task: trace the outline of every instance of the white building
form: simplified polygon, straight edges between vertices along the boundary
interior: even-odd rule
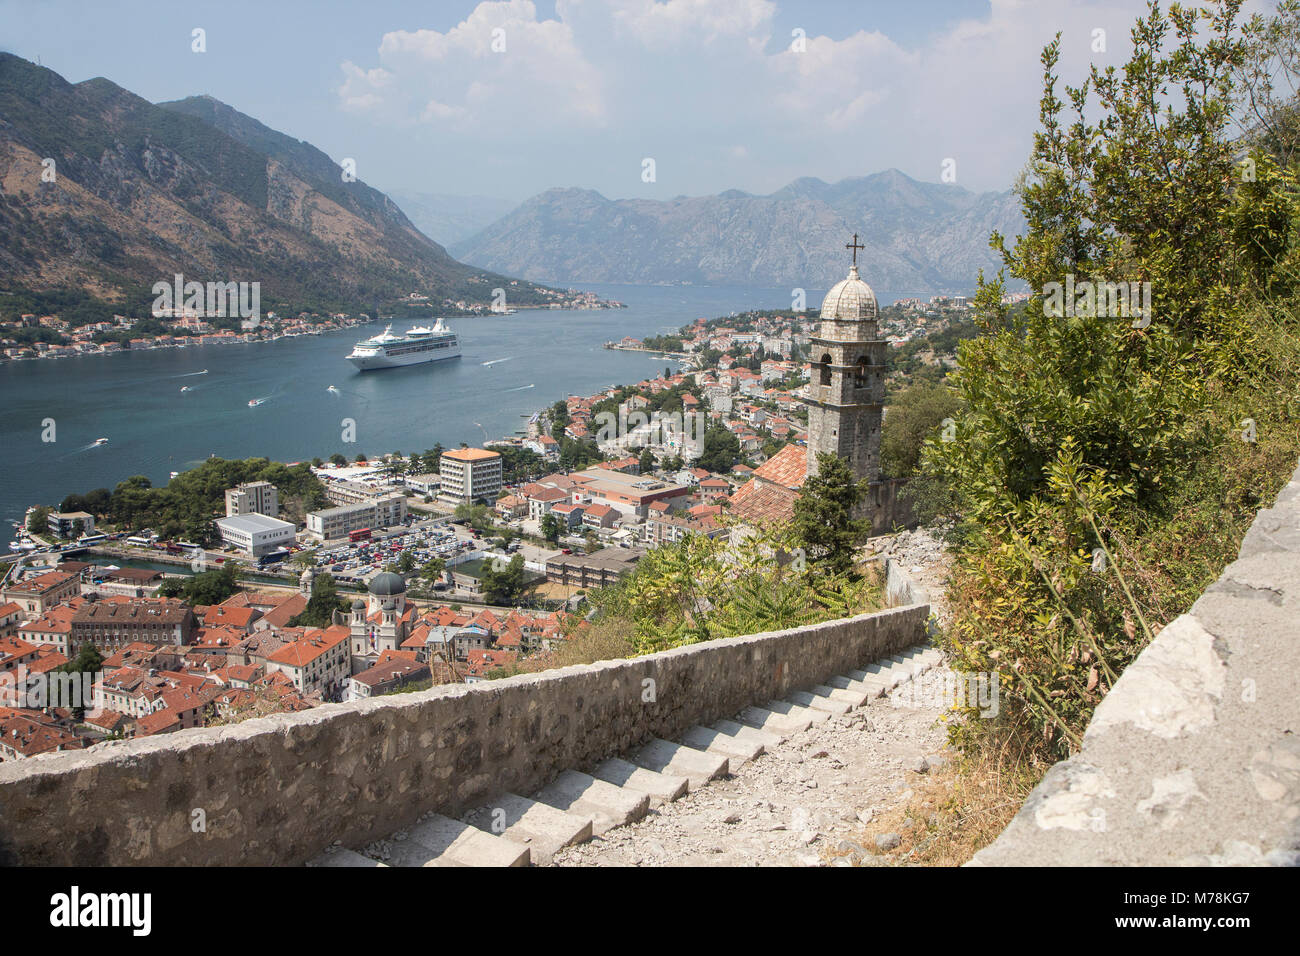
[[[449,504],[473,503],[481,500],[491,505],[500,494],[502,487],[503,463],[499,453],[478,448],[463,448],[444,452],[440,460],[440,486],[439,500]]]
[[[407,498],[403,495],[388,495],[356,503],[308,513],[306,520],[307,533],[322,541],[330,541],[346,537],[352,532],[366,528],[375,529],[389,527],[400,524],[405,520],[407,512]]]
[[[249,513],[217,519],[215,523],[223,541],[237,548],[250,558],[258,558],[267,553],[293,544],[295,540],[295,524],[258,513]]]
[[[278,490],[272,483],[262,481],[241,484],[234,488],[225,490],[226,516],[239,516],[253,514],[265,515],[273,518],[278,516],[279,511],[278,498]]]

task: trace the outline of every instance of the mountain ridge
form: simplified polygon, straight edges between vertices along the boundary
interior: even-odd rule
[[[264,306],[372,306],[418,290],[433,297],[488,303],[492,288],[509,284],[507,277],[461,263],[416,228],[392,199],[359,180],[344,183],[340,167],[318,148],[283,134],[211,97],[198,96],[156,105],[100,76],[74,85],[51,70],[0,52],[0,277],[20,288],[43,293],[74,290],[103,301],[137,305],[153,283],[179,272],[200,281],[260,281]],[[530,282],[511,285],[512,299],[524,305],[543,296]]]
[[[1011,235],[1024,228],[1018,200],[1011,191],[975,193],[957,185],[918,182],[895,168],[829,183],[815,177],[801,177],[765,196],[732,189],[713,195],[658,200],[634,198],[610,199],[586,187],[554,187],[529,198],[516,209],[472,237],[450,245],[449,252],[463,260],[537,281],[563,282],[690,283],[696,284],[825,287],[844,276],[844,244],[855,231],[866,246],[858,255],[862,274],[881,288],[950,292],[973,289],[978,270],[994,271],[1002,264],[986,243],[993,229]]]

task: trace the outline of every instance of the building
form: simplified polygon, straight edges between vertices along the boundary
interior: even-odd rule
[[[476,448],[463,448],[444,452],[440,460],[440,483],[439,500],[452,505],[477,502],[494,503],[502,488],[503,463],[500,453]]]
[[[806,479],[817,474],[817,455],[823,453],[835,454],[847,462],[856,477],[869,481],[867,498],[859,505],[858,516],[868,518],[876,534],[913,521],[909,510],[897,500],[903,480],[879,480],[881,426],[883,413],[886,343],[879,337],[877,303],[871,287],[859,277],[856,262],[856,236],[851,244],[855,258],[847,277],[832,287],[823,300],[817,334],[809,339],[812,358],[810,382],[797,398],[808,407],[809,421],[806,448],[788,444],[753,473],[753,477],[731,497],[730,513],[750,524],[789,520]]]
[[[89,599],[73,612],[69,634],[69,645],[63,652],[70,655],[84,643],[92,643],[100,650],[117,650],[128,644],[138,642],[154,645],[181,645],[189,643],[196,626],[196,620],[192,609],[180,601],[172,599],[142,598],[125,601],[95,601]]]
[[[119,595],[129,597],[152,597],[156,595],[164,579],[162,573],[154,570],[130,568],[120,568],[110,572],[94,586],[100,594]]]
[[[326,698],[337,698],[342,694],[350,672],[348,649],[348,630],[340,625],[322,629],[309,629],[302,639],[286,644],[268,657],[266,664],[267,675],[280,672],[290,679],[298,693],[304,695],[317,693]]]
[[[432,679],[432,673],[428,664],[404,657],[390,656],[364,671],[350,677],[345,700],[360,700],[392,692],[408,684]]]
[[[830,452],[848,461],[855,476],[873,481],[879,477],[879,455],[883,404],[886,344],[878,334],[878,306],[872,288],[858,276],[855,247],[853,264],[846,279],[840,281],[827,294],[823,302],[818,333],[810,339],[813,359],[812,379],[801,397],[808,408],[807,475],[817,475],[817,454]]]
[[[227,517],[254,514],[266,515],[273,518],[279,516],[278,489],[266,480],[241,484],[225,492],[226,513]]]
[[[60,512],[50,512],[47,517],[47,527],[50,533],[62,538],[73,538],[94,533],[95,525],[94,515],[82,511],[64,513]]]
[[[403,495],[390,495],[368,499],[357,503],[308,513],[306,520],[306,532],[322,541],[331,541],[346,537],[352,532],[367,528],[384,528],[400,524],[405,520],[407,513],[407,498]]]
[[[556,555],[547,561],[546,572],[548,582],[576,588],[599,588],[612,584],[623,574],[630,570],[644,554],[644,550],[611,547],[599,550],[589,555]]]
[[[682,505],[692,497],[692,489],[688,486],[654,478],[630,475],[596,466],[571,476],[577,483],[573,489],[573,503],[607,506],[624,515],[634,515],[642,519],[646,517],[653,502],[664,502],[670,509]]]
[[[60,571],[49,571],[9,586],[0,591],[0,603],[12,602],[20,606],[25,614],[42,616],[47,610],[80,594],[81,584],[79,575]]]
[[[215,520],[222,541],[233,546],[246,556],[255,559],[273,551],[292,545],[295,541],[295,524],[259,513],[244,513]]]
[[[406,605],[406,582],[400,575],[390,572],[382,572],[372,577],[367,586],[368,598],[365,602],[358,598],[353,601],[349,615],[349,626],[352,664],[351,673],[358,674],[374,666],[385,652],[400,650],[417,621],[416,607]]]

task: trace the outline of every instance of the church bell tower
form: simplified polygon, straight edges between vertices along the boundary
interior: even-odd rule
[[[873,481],[879,478],[886,343],[878,337],[878,307],[872,288],[859,277],[856,261],[857,251],[863,248],[856,233],[846,248],[852,250],[853,260],[848,275],[828,292],[821,307],[820,323],[816,336],[811,338],[811,380],[801,398],[808,407],[807,475],[817,475],[817,453],[833,453],[848,461],[855,476]]]

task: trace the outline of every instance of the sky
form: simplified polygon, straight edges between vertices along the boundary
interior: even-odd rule
[[[75,83],[100,75],[154,102],[207,93],[276,129],[317,146],[337,161],[354,160],[357,177],[384,191],[487,196],[519,202],[549,187],[590,187],[610,198],[665,199],[737,189],[764,195],[803,175],[832,182],[894,167],[919,180],[952,182],[974,191],[1009,189],[1029,154],[1041,90],[1040,49],[1062,32],[1061,77],[1077,83],[1091,63],[1120,66],[1128,57],[1129,31],[1146,4],[1137,0],[510,0],[504,2],[232,0],[217,2],[0,1],[0,48],[41,63]]]

